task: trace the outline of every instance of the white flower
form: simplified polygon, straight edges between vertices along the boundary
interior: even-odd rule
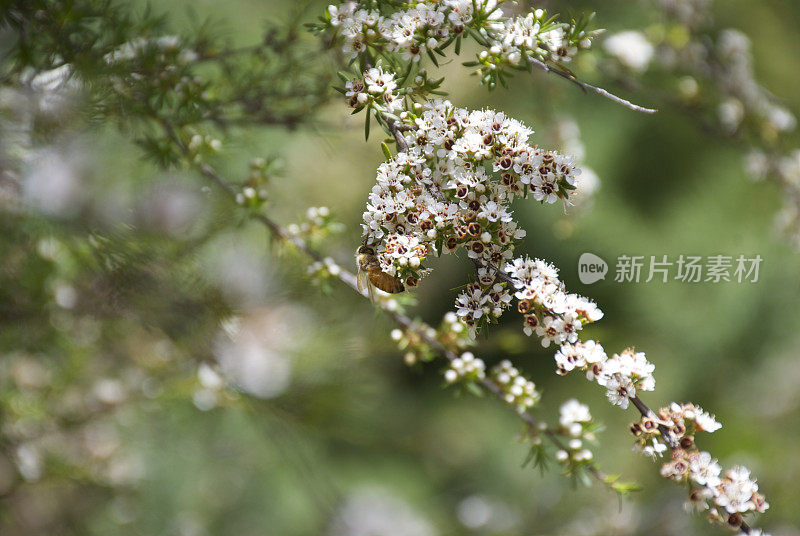
[[[654,459],[663,455],[668,449],[667,445],[658,441],[656,438],[653,438],[651,444],[642,447],[642,453]]]
[[[381,67],[374,67],[367,70],[364,74],[364,81],[368,92],[375,95],[381,95],[385,93],[392,93],[397,87],[395,80],[395,74],[391,72],[384,72]]]
[[[568,428],[575,423],[583,423],[591,421],[592,418],[588,406],[581,403],[575,399],[570,399],[560,407],[560,413],[559,422],[563,427]]]
[[[654,54],[654,47],[640,32],[632,31],[625,31],[613,35],[607,38],[604,43],[604,47],[608,53],[614,56],[624,65],[638,72],[644,72],[647,68]]]
[[[753,495],[758,491],[758,487],[755,481],[750,479],[750,473],[748,469],[740,466],[736,466],[726,471],[725,477],[717,487],[716,490],[715,503],[730,513],[744,513],[754,509]]]
[[[477,358],[470,352],[465,352],[458,358],[453,359],[450,363],[450,367],[444,373],[445,379],[447,383],[453,383],[459,380],[464,379],[472,381],[478,381],[485,378],[485,364],[482,360]]]
[[[590,380],[594,379],[594,371],[599,370],[607,359],[605,352],[602,346],[595,341],[590,340],[585,342],[569,343],[564,343],[556,354],[555,359],[557,365],[558,373],[563,375],[576,368],[582,369],[589,368],[588,373],[591,375]]]
[[[719,485],[721,481],[719,477],[721,472],[721,468],[715,459],[714,460],[708,452],[700,452],[690,454],[689,460],[690,478],[699,485],[713,488]]]
[[[618,405],[623,409],[627,409],[630,398],[636,396],[636,389],[630,378],[621,374],[614,374],[604,379],[604,385],[607,390],[607,397],[612,404]]]
[[[536,388],[534,383],[521,376],[518,370],[508,360],[504,360],[497,365],[492,369],[492,379],[498,384],[505,394],[504,399],[508,404],[514,407],[519,411],[522,411],[533,406],[539,400],[540,395]]]
[[[721,428],[722,426],[719,422],[715,420],[714,416],[704,411],[700,408],[696,408],[695,425],[698,430],[712,433]]]
[[[484,307],[488,300],[488,295],[483,294],[480,286],[471,286],[459,295],[456,300],[457,311],[456,312],[458,316],[463,317],[471,316],[471,318],[478,319],[483,315]]]

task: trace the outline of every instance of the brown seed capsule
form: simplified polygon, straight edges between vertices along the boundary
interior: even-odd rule
[[[406,286],[411,287],[415,287],[417,286],[419,281],[417,277],[412,276],[408,276],[405,281]]]
[[[692,436],[685,436],[680,439],[680,447],[685,450],[688,450],[694,447],[695,442]]]
[[[471,222],[467,227],[467,231],[469,235],[474,236],[478,236],[481,232],[481,225],[477,222]]]
[[[641,435],[644,432],[640,423],[634,423],[630,425],[630,430],[633,435],[637,437]]]
[[[653,433],[658,430],[658,425],[655,419],[651,417],[642,417],[642,429],[648,433]]]
[[[537,327],[539,325],[539,321],[538,317],[534,314],[527,314],[529,315],[525,315],[525,324],[529,327],[533,329]]]
[[[532,303],[530,300],[524,299],[518,301],[518,312],[522,314],[525,314],[529,312],[532,308]]]
[[[689,500],[692,502],[699,502],[703,500],[704,500],[703,494],[702,494],[700,489],[694,489],[690,490],[689,496]]]
[[[730,526],[737,528],[741,526],[743,521],[741,514],[737,512],[738,513],[733,513],[728,517],[727,522]]]

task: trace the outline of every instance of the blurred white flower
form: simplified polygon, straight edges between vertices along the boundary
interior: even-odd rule
[[[102,403],[110,405],[118,404],[124,401],[127,396],[124,385],[120,380],[109,378],[104,378],[97,381],[92,388],[92,393],[95,399]]]
[[[202,213],[202,201],[197,191],[171,179],[165,179],[150,190],[142,199],[138,211],[142,224],[170,234],[174,236],[185,234],[190,231],[193,224],[198,221]]]
[[[507,504],[482,495],[475,494],[467,497],[460,501],[457,507],[457,517],[462,524],[469,529],[476,530],[481,529],[485,531],[498,532],[507,531],[520,523],[519,516],[511,510]]]
[[[27,443],[19,446],[16,451],[16,464],[19,471],[23,478],[28,481],[36,481],[42,476],[43,464],[41,453],[37,446]]]
[[[637,72],[644,72],[647,68],[654,54],[654,47],[645,37],[642,33],[635,31],[625,31],[613,35],[607,38],[604,43],[604,47],[608,53],[616,57],[618,61],[627,67]]]
[[[78,163],[75,156],[68,156],[58,149],[47,149],[40,152],[31,159],[31,167],[22,175],[22,188],[24,200],[34,208],[51,215],[60,216],[68,215],[77,211],[83,195],[82,181],[80,176]]]
[[[306,312],[295,306],[284,305],[271,309],[263,309],[252,312],[238,322],[227,322],[218,336],[214,348],[214,353],[222,372],[236,385],[244,391],[254,396],[262,398],[272,398],[280,395],[288,388],[291,377],[291,365],[290,356],[305,339],[303,326],[313,325]]]
[[[330,536],[432,536],[437,534],[432,524],[425,519],[403,500],[382,489],[373,489],[367,488],[356,491],[348,496],[336,517],[326,533]]]
[[[209,245],[208,251],[209,255],[208,262],[210,275],[218,284],[228,298],[242,305],[254,305],[264,301],[269,291],[269,271],[265,255],[258,253],[240,237],[226,235],[220,237]]]

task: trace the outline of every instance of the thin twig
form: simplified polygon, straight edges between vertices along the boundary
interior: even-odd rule
[[[656,109],[648,108],[637,105],[627,100],[617,96],[602,88],[589,84],[578,79],[573,75],[560,69],[552,68],[542,61],[532,57],[528,57],[529,62],[540,69],[548,73],[552,73],[569,81],[581,88],[584,92],[591,91],[623,106],[634,111],[647,114],[654,114],[659,111]]]
[[[398,148],[398,151],[403,152],[407,152],[409,148],[407,141],[403,135],[401,130],[412,130],[411,125],[408,125],[409,128],[401,129],[399,124],[393,118],[383,115],[388,127],[393,135]]]

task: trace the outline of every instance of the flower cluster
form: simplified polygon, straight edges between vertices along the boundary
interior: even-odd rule
[[[668,407],[660,409],[657,415],[649,415],[643,416],[640,422],[634,423],[631,427],[631,431],[637,439],[636,446],[641,449],[644,453],[654,457],[661,455],[668,448],[658,440],[666,430],[682,449],[691,449],[694,445],[694,435],[699,431],[711,433],[721,428],[721,424],[717,422],[713,416],[694,404],[679,404],[673,403]]]
[[[450,384],[460,381],[476,382],[485,378],[485,364],[481,359],[477,358],[470,352],[465,352],[458,358],[451,360],[449,368],[444,372],[445,381]]]
[[[357,2],[349,1],[336,6],[328,5],[327,16],[330,26],[335,29],[341,40],[343,52],[353,58],[371,46],[381,50],[397,53],[405,60],[418,61],[423,54],[433,51],[446,44],[456,36],[463,34],[467,25],[473,22],[477,14],[482,20],[494,21],[503,14],[497,9],[496,0],[446,0],[442,2],[411,2],[409,9],[396,11],[386,18],[377,11],[360,8]]]
[[[717,461],[707,452],[698,451],[695,445],[696,432],[713,433],[722,427],[712,414],[691,403],[681,404],[673,403],[668,407],[662,408],[656,413],[644,414],[641,421],[631,425],[631,432],[636,438],[635,448],[656,459],[671,448],[673,457],[661,467],[661,476],[690,485],[689,506],[694,509],[709,510],[709,518],[737,527],[743,524],[742,514],[765,511],[769,505],[758,492],[758,485],[749,476],[749,471],[742,467],[734,467],[721,476],[722,470]],[[654,368],[643,353],[628,349],[609,358],[601,346],[594,341],[564,343],[555,355],[558,374],[564,375],[575,369],[586,371],[587,379],[595,381],[606,388],[609,401],[625,409],[638,390],[652,391],[655,387]],[[590,420],[589,412],[574,400],[562,407],[561,429],[567,428],[574,434],[585,432],[585,425],[574,424]],[[557,453],[557,459],[564,464],[574,463],[572,451],[580,446],[571,440],[570,451],[563,449]]]
[[[592,417],[588,407],[574,399],[570,399],[560,406],[559,427],[557,433],[565,438],[566,444],[555,452],[555,459],[567,468],[568,474],[577,474],[579,468],[591,462],[593,458],[593,453],[585,447],[585,442],[593,442],[597,439],[594,434],[595,427],[592,421]]]
[[[535,383],[524,378],[509,360],[504,360],[491,369],[491,379],[503,390],[503,397],[506,402],[521,412],[529,408],[533,407],[540,398],[540,394],[536,389]]]
[[[558,269],[542,260],[519,257],[503,267],[514,282],[515,296],[518,300],[518,311],[524,315],[524,332],[530,336],[535,332],[541,339],[542,347],[548,347],[553,341],[558,344],[577,341],[578,333],[585,324],[599,320],[603,315],[602,311],[591,301],[577,294],[566,292],[563,283],[558,278]]]
[[[363,73],[363,79],[357,79],[346,81],[345,86],[345,96],[348,100],[349,106],[358,110],[370,106],[374,106],[384,111],[393,112],[402,108],[402,101],[395,92],[397,86],[395,73],[384,71],[382,67],[378,66],[369,69]]]
[[[555,355],[558,373],[563,375],[574,369],[586,370],[588,380],[594,380],[600,385],[606,388],[608,400],[626,410],[630,399],[636,396],[637,390],[652,391],[655,387],[655,380],[653,374],[655,366],[647,361],[644,353],[628,349],[609,358],[600,344],[593,341],[573,343],[564,343]]]
[[[468,347],[473,342],[469,336],[467,328],[454,312],[447,312],[437,330],[425,324],[418,325],[417,329],[421,330],[429,337],[436,340],[451,351],[458,352]],[[404,352],[404,360],[407,365],[414,365],[420,361],[429,361],[438,356],[436,352],[425,342],[419,332],[413,329],[404,330],[394,329],[391,333],[391,338],[397,343],[399,348]]]
[[[489,50],[490,54],[499,55],[507,62],[514,65],[518,64],[520,60],[529,55],[548,58],[554,61],[563,63],[568,62],[575,56],[579,48],[589,48],[594,34],[577,30],[569,25],[555,23],[546,16],[546,12],[542,9],[536,9],[523,16],[518,16],[505,20],[502,30],[490,33],[495,40]],[[487,57],[482,54],[482,60]]]
[[[408,148],[381,165],[363,217],[363,229],[367,242],[376,247],[382,271],[414,283],[425,273],[424,260],[432,254],[451,253],[463,248],[481,269],[478,273],[478,281],[468,286],[457,299],[458,314],[473,330],[478,322],[495,320],[511,302],[510,291],[497,281],[496,269],[501,267],[513,256],[514,242],[526,235],[512,218],[510,205],[514,197],[531,197],[544,203],[552,203],[559,199],[568,204],[580,172],[569,156],[540,150],[527,142],[532,131],[519,122],[491,110],[470,111],[455,107],[448,101],[439,100],[426,103],[419,116],[403,113],[405,124],[413,127],[404,135]],[[587,315],[596,316],[596,309],[572,295],[564,294],[564,301],[555,305],[562,317],[569,310],[587,309]],[[578,319],[567,316],[567,321],[575,323]]]
[[[357,2],[350,1],[328,7],[323,25],[317,28],[333,31],[343,53],[354,59],[371,48],[375,52],[396,54],[404,61],[418,63],[424,54],[437,64],[436,54],[440,54],[454,41],[458,41],[457,48],[462,38],[470,36],[486,49],[479,53],[478,61],[464,64],[470,66],[481,65],[478,71],[493,88],[499,70],[505,66],[516,67],[526,58],[563,63],[570,61],[581,48],[588,48],[597,32],[585,30],[585,23],[562,23],[548,16],[544,9],[535,9],[526,14],[502,20],[503,14],[497,0],[419,0],[406,3],[409,8],[396,11],[386,16],[377,11],[361,7]]]
[[[325,290],[329,290],[328,279],[339,277],[342,268],[330,257],[326,257],[321,261],[317,261],[310,264],[307,269],[307,272],[312,279],[313,284],[318,285]]]
[[[661,467],[661,476],[680,482],[688,482],[690,486],[689,500],[686,508],[698,510],[709,510],[710,519],[725,522],[734,527],[742,526],[742,516],[749,513],[764,513],[770,506],[758,491],[758,483],[750,477],[750,470],[741,466],[734,466],[723,473],[719,463],[707,451],[687,450],[681,448],[673,451],[672,459]]]
[[[571,436],[578,437],[582,435],[585,424],[591,422],[592,417],[588,407],[575,399],[570,399],[560,407],[559,425]]]
[[[689,485],[690,490],[688,506],[694,509],[709,510],[709,518],[737,527],[743,524],[742,514],[764,512],[769,506],[746,468],[734,467],[722,475],[722,468],[708,452],[700,451],[695,447],[695,436],[697,432],[713,433],[722,427],[712,414],[691,403],[681,404],[673,403],[668,407],[662,408],[656,413],[645,414],[640,421],[631,425],[631,432],[636,438],[635,448],[656,459],[672,447],[672,458],[661,467],[661,476]],[[653,376],[654,366],[647,361],[644,354],[628,349],[609,358],[601,346],[594,341],[563,344],[555,356],[558,374],[563,375],[575,369],[585,370],[588,380],[595,380],[607,389],[607,396],[612,403],[625,409],[638,390],[653,390],[655,385]],[[587,410],[574,400],[562,406],[561,429],[568,428],[573,435],[585,432],[585,425],[575,425],[591,419]],[[564,464],[573,463],[575,449],[581,448],[578,442],[570,440],[570,451],[562,449],[557,454],[557,459]]]

